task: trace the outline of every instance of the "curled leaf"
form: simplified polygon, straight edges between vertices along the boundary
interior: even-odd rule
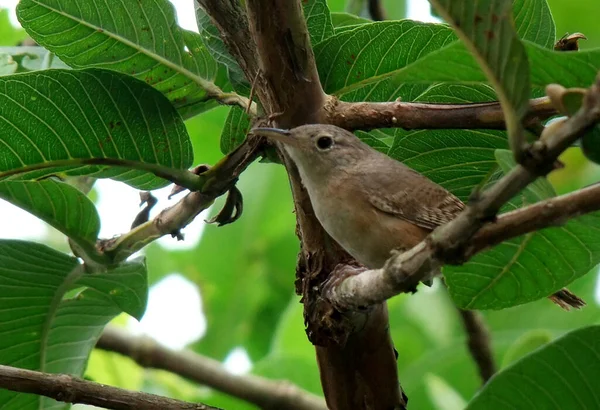
[[[243,209],[243,197],[240,191],[234,186],[234,187],[229,190],[227,198],[225,204],[219,213],[211,219],[206,221],[206,223],[216,223],[218,227],[235,222],[241,216]]]
[[[137,215],[132,224],[130,229],[133,229],[149,220],[149,216],[151,209],[155,206],[158,201],[156,197],[154,197],[151,193],[143,190],[140,194],[140,206],[146,205]]]

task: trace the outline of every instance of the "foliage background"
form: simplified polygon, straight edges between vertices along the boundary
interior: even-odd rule
[[[295,223],[287,179],[282,166],[255,163],[241,178],[238,186],[245,196],[244,216],[234,224],[221,228],[207,225],[198,245],[190,249],[170,250],[155,242],[146,249],[150,285],[156,284],[175,271],[199,287],[207,326],[204,336],[187,347],[201,354],[224,360],[235,350],[243,349],[251,360],[253,373],[274,378],[288,379],[310,391],[321,394],[314,352],[303,331],[302,306],[293,292],[293,276],[298,246],[294,231]],[[460,321],[444,289],[435,285],[412,296],[404,295],[393,298],[389,303],[391,331],[399,356],[400,379],[410,399],[412,408],[448,410],[461,409],[481,384],[474,365],[468,354]],[[600,323],[600,309],[595,297],[597,274],[584,276],[569,287],[588,302],[588,308],[574,312],[563,312],[546,300],[500,311],[483,312],[491,331],[497,362],[503,367],[542,344],[580,326]],[[251,409],[248,404],[187,382],[165,372],[144,370],[121,356],[95,350],[88,366],[87,377],[97,381],[131,389],[147,391],[191,401],[198,400],[226,408]],[[589,39],[580,43],[583,49],[600,46],[600,27],[597,23],[597,0],[580,0],[576,4],[563,0],[549,0],[559,36],[566,32],[583,32]],[[196,153],[195,163],[214,163],[220,158],[219,139],[228,111],[227,107],[219,107],[186,122]],[[585,160],[578,149],[571,149],[563,157],[567,169],[553,174],[550,179],[558,193],[570,191],[600,179],[600,168]],[[14,45],[24,38],[23,32],[10,27],[5,10],[0,15],[0,45]],[[390,18],[406,17],[406,2],[388,0],[383,2]],[[345,11],[346,0],[330,0],[330,11]],[[115,321],[124,325],[128,319],[122,316]],[[51,236],[50,241],[60,241],[58,237]]]

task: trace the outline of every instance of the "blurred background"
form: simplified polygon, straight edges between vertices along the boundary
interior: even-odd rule
[[[277,165],[255,163],[242,176],[238,185],[245,198],[244,215],[236,223],[220,228],[202,222],[221,207],[222,200],[184,230],[185,242],[166,237],[143,250],[148,260],[150,288],[149,306],[141,323],[122,315],[114,321],[136,333],[145,333],[173,349],[187,348],[222,361],[231,372],[256,374],[289,380],[312,392],[322,395],[313,348],[305,337],[301,305],[293,290],[296,257],[299,247],[294,231],[295,223],[289,186],[283,168]],[[461,322],[445,291],[439,284],[410,296],[402,295],[389,301],[392,336],[399,354],[400,378],[414,409],[461,410],[480,385],[477,371],[467,352]],[[497,364],[502,367],[550,340],[574,328],[599,322],[600,317],[598,275],[594,272],[573,283],[569,288],[587,301],[588,306],[581,311],[565,312],[546,300],[501,311],[483,312],[491,331]],[[170,373],[142,369],[128,359],[112,353],[93,351],[86,376],[96,381],[130,389],[147,391],[190,401],[199,400],[228,409],[252,409],[250,405],[186,381]],[[124,184],[100,179],[91,194],[98,208],[102,222],[101,237],[109,237],[127,231],[139,209],[139,193]],[[597,23],[598,0],[549,0],[560,38],[564,33],[582,32],[589,39],[580,43],[582,48],[600,47],[600,27]],[[46,243],[58,249],[69,251],[63,236],[32,216],[0,200],[0,238],[27,239]],[[229,108],[219,107],[186,122],[194,144],[195,163],[213,164],[220,159],[219,138]],[[586,161],[578,148],[572,148],[563,157],[566,167],[549,178],[559,194],[564,193],[600,180],[600,168]],[[0,0],[0,46],[14,46],[27,37],[14,16],[15,0]],[[435,21],[425,0],[383,0],[389,19],[410,18],[423,21]],[[171,0],[177,9],[180,26],[197,32],[192,0]],[[362,13],[360,0],[333,0],[328,2],[331,10]],[[154,214],[170,204],[166,197],[170,187],[154,193],[160,200]]]

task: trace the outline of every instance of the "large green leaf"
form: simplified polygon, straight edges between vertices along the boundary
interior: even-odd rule
[[[543,48],[533,43],[525,42],[530,65],[531,86],[537,88],[542,88],[551,83],[558,83],[566,87],[586,87],[592,84],[600,67],[600,53],[598,49],[573,53],[557,52]],[[486,83],[487,79],[471,55],[461,43],[455,43],[428,55],[401,70],[396,72],[395,84],[430,84],[434,82],[459,82],[469,84],[477,84]]]
[[[514,0],[512,8],[515,29],[521,39],[531,41],[547,48],[553,48],[555,37],[555,26],[552,14],[546,0]]]
[[[318,43],[333,35],[334,31],[330,12],[326,0],[308,0],[302,2],[304,14],[311,41],[313,45]]]
[[[173,5],[166,0],[147,2],[116,0],[100,5],[94,0],[21,0],[16,8],[20,22],[34,40],[58,55],[64,62],[75,68],[99,67],[107,68],[129,74],[153,86],[166,95],[175,106],[191,116],[214,106],[214,102],[206,100],[223,84],[215,84],[218,76],[218,65],[205,48],[200,35],[181,29],[177,24]]]
[[[86,273],[76,259],[53,250],[43,245],[20,241],[5,240],[0,242],[0,364],[53,373],[66,373],[82,376],[89,354],[106,323],[123,310],[139,319],[143,315],[147,297],[146,274],[145,264],[141,262],[130,262],[103,273]],[[0,390],[0,408],[19,410],[57,408],[68,408],[67,404],[61,403],[39,396]]]
[[[600,394],[597,388],[597,382],[600,378],[600,326],[592,326],[572,332],[541,349],[529,355],[492,378],[468,406],[468,410],[487,409],[513,409],[517,408],[538,409],[596,409],[600,407]]]
[[[455,36],[447,26],[406,21],[392,21],[366,24],[361,25],[353,30],[336,34],[315,46],[315,56],[321,81],[325,91],[351,101],[365,100],[387,100],[398,97],[398,85],[389,81],[393,73],[420,58],[456,40]]]
[[[562,227],[551,228],[527,234],[501,244],[476,256],[463,266],[445,266],[444,273],[449,289],[455,302],[461,307],[472,309],[499,309],[532,301],[550,295],[588,272],[600,262],[600,242],[598,234],[600,230],[600,214],[594,213],[571,220]],[[553,189],[545,179],[540,178],[533,184],[511,201],[510,208],[525,206],[553,196]],[[499,151],[497,155],[499,163],[505,173],[515,164],[509,151]]]
[[[52,180],[36,181],[8,181],[0,182],[0,198],[8,201],[35,215],[65,234],[83,248],[91,251],[94,247],[100,227],[100,220],[93,203],[79,190],[67,184]]]
[[[148,172],[132,169],[83,166],[86,160],[97,158],[120,161],[131,167],[144,169],[156,173],[165,172],[185,176],[192,161],[191,144],[181,118],[166,98],[148,85],[129,76],[107,70],[91,69],[86,71],[54,70],[0,77],[0,178],[11,176],[37,178],[65,171],[75,175],[92,174],[96,177],[110,177],[127,183],[139,189],[153,189],[166,185],[167,181]]]

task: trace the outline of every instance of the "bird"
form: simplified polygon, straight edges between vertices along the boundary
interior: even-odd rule
[[[308,124],[288,130],[262,127],[253,129],[252,133],[280,142],[298,169],[303,184],[307,191],[316,216],[326,232],[360,263],[370,269],[381,269],[394,251],[406,251],[418,244],[437,227],[451,221],[465,208],[465,204],[457,197],[437,183],[400,162],[372,148],[350,132],[337,126],[324,124]],[[583,301],[565,288],[550,296],[551,300],[566,309],[586,305]]]

